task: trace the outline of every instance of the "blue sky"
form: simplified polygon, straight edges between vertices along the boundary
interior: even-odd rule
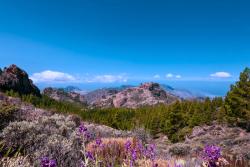
[[[245,0],[137,0],[31,0],[0,0],[0,68],[14,63],[25,69],[38,84],[75,83],[79,84],[118,83],[133,83],[147,81],[170,82],[184,82],[188,81],[207,82],[230,82],[236,80],[239,74],[246,66],[250,66],[250,2]]]

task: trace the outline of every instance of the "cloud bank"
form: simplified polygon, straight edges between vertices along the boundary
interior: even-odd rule
[[[179,79],[181,78],[181,75],[177,74],[179,75],[175,75],[171,73],[168,73],[168,75],[167,73],[165,77],[168,79],[174,78]]]
[[[35,83],[46,82],[71,82],[76,81],[76,78],[73,76],[69,74],[61,72],[55,71],[45,70],[47,71],[44,71],[39,73],[35,73],[29,78],[32,79]]]
[[[212,74],[210,74],[211,77],[218,78],[230,78],[232,75],[230,73],[226,72],[216,72]]]
[[[77,76],[77,77],[67,73],[55,71],[47,70],[41,72],[32,74],[30,78],[32,80],[36,83],[60,83],[64,82],[71,83],[106,83],[123,82],[127,82],[127,77],[125,74],[115,75],[110,75],[108,74],[91,76],[89,75],[81,76]]]
[[[90,78],[87,78],[86,81],[89,82],[105,83],[109,83],[120,82],[127,82],[127,78],[126,75],[96,75],[98,76],[94,76]]]

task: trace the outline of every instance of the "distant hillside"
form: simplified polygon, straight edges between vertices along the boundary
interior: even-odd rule
[[[59,88],[45,88],[42,93],[58,101],[62,101],[75,102],[79,103],[86,104],[90,107],[99,107],[103,108],[112,107],[117,107],[136,108],[141,106],[150,105],[154,105],[160,103],[169,104],[175,101],[180,100],[180,98],[171,93],[167,92],[163,89],[161,87],[158,83],[145,83],[137,87],[132,86],[128,85],[119,87],[98,89],[84,94],[78,93],[82,91],[77,88],[73,87]]]
[[[125,85],[118,87],[103,88],[95,90],[88,92],[83,91],[79,88],[74,86],[69,86],[65,88],[48,88],[44,89],[43,93],[48,96],[56,100],[61,101],[75,102],[79,103],[86,104],[91,107],[122,107],[135,108],[140,106],[149,105],[153,105],[159,103],[169,104],[177,100],[204,100],[205,96],[200,96],[187,90],[176,89],[168,85],[161,84],[155,83],[144,83],[139,86]]]
[[[72,91],[65,91],[65,89],[61,88],[54,88],[48,87],[43,90],[43,94],[50,97],[51,98],[58,101],[65,101],[73,103],[86,104],[86,100],[85,100],[84,96],[76,92]]]
[[[108,95],[94,102],[92,105],[96,107],[118,107],[135,108],[146,105],[154,105],[159,103],[170,104],[180,99],[178,97],[168,93],[162,89],[158,83],[154,83],[150,82],[151,83],[145,83],[137,87],[135,87],[127,88],[121,91],[108,94]]]
[[[102,100],[100,99],[104,99],[108,96],[110,96],[115,95],[115,94],[128,88],[134,87],[135,86],[127,85],[123,85],[119,87],[107,88],[103,88],[92,91],[89,92],[85,94],[85,98],[88,104],[91,105],[92,105],[98,101]]]

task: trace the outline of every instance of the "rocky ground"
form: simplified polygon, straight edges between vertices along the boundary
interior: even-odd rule
[[[197,156],[203,149],[205,145],[215,145],[220,146],[223,151],[224,155],[235,157],[242,158],[250,160],[250,134],[244,130],[240,128],[234,127],[229,127],[226,125],[222,125],[214,122],[214,125],[199,126],[195,127],[190,135],[186,137],[185,141],[179,143],[171,144],[166,136],[162,136],[154,141],[158,146],[159,154],[164,157],[175,156]]]

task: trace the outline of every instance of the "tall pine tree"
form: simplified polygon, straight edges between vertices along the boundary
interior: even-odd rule
[[[242,126],[247,129],[250,130],[250,69],[246,68],[240,75],[239,81],[235,83],[236,84],[231,86],[231,90],[228,93],[225,99],[225,108],[227,116],[227,119],[232,123]]]

